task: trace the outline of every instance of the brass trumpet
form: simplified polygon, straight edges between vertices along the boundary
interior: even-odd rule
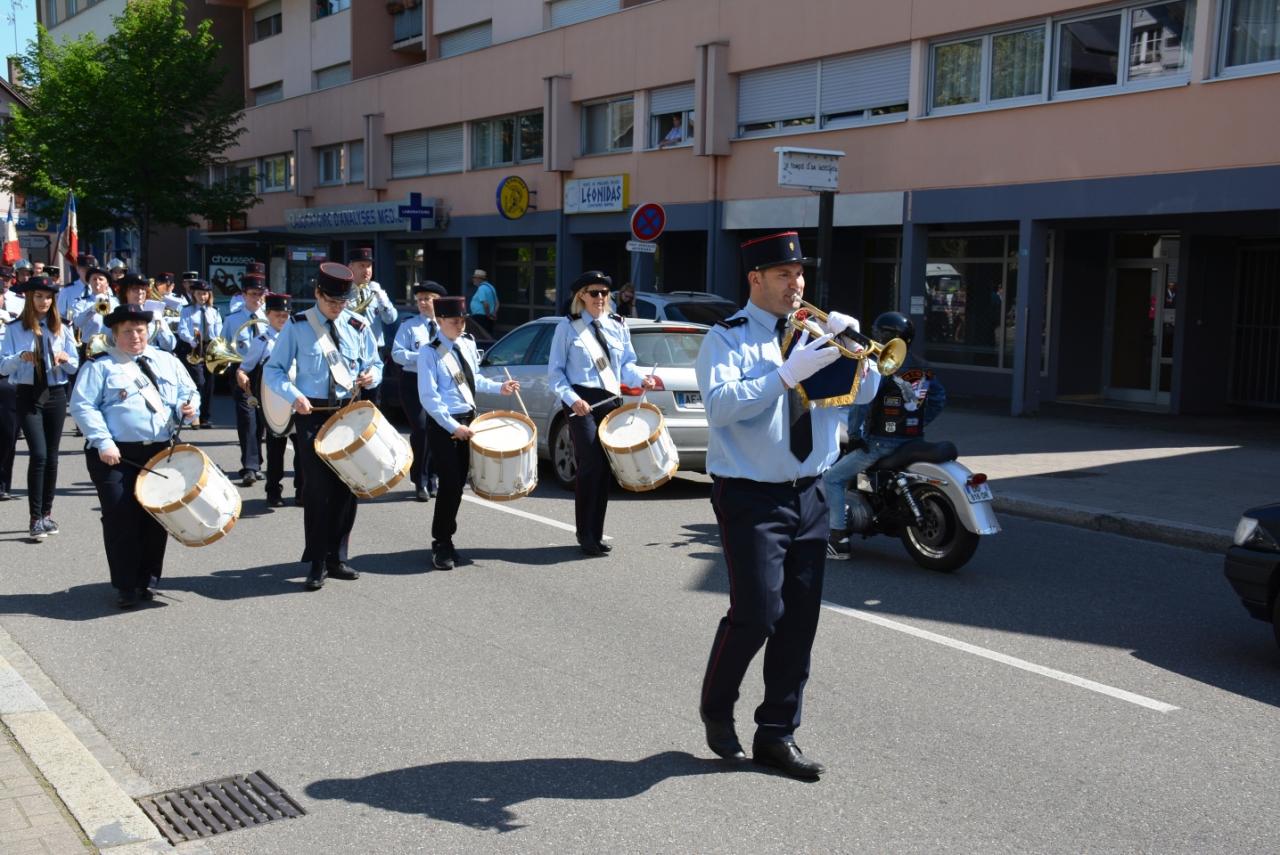
[[[908,351],[906,343],[901,339],[896,338],[882,344],[850,328],[833,337],[830,341],[845,357],[858,360],[869,359],[877,363],[881,375],[888,376],[895,374],[904,364]],[[825,326],[829,314],[802,300],[801,306],[788,316],[788,323],[798,332],[808,332],[813,339],[829,333]],[[860,351],[853,348],[860,347]]]
[[[111,310],[111,299],[110,295],[102,294],[97,294],[94,300],[94,312],[105,317]]]

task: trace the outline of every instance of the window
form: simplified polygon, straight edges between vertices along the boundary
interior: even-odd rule
[[[341,184],[343,180],[343,145],[337,145],[316,149],[316,159],[318,172],[317,177],[317,185],[332,185]]]
[[[1117,85],[1119,81],[1119,58],[1122,15],[1115,14],[1095,18],[1059,24],[1058,31],[1058,46],[1057,89],[1063,91]]]
[[[529,351],[534,341],[547,325],[530,325],[517,330],[502,338],[500,342],[485,352],[484,365],[497,367],[529,364]]]
[[[282,81],[270,84],[252,89],[253,101],[253,106],[259,106],[282,100],[283,96],[283,88]]]
[[[910,46],[904,44],[840,57],[826,58],[820,61],[819,109],[822,127],[844,127],[907,111],[910,82]]]
[[[392,136],[392,178],[398,178],[463,171],[463,128],[461,124],[447,127],[402,133]]]
[[[629,96],[618,100],[582,105],[582,150],[584,154],[596,154],[631,150],[633,143],[633,98]]]
[[[1143,83],[1147,81],[1186,78],[1194,19],[1194,3],[1189,0],[1140,5],[1093,17],[1056,23],[1056,56],[1055,88],[1057,92],[1085,91]]]
[[[75,15],[79,11],[77,3],[77,0],[67,0],[66,6],[68,18]]]
[[[513,242],[496,244],[493,251],[491,281],[497,290],[500,304],[498,323],[500,327],[515,326],[537,317],[553,314],[556,304],[556,251],[554,242]],[[527,358],[530,364],[546,363],[549,354],[550,330]]]
[[[350,5],[350,0],[314,0],[315,4],[315,18],[318,19],[333,15],[348,9]]]
[[[555,28],[567,26],[615,12],[619,10],[619,0],[552,0],[549,5],[549,28]]]
[[[542,111],[529,113],[486,120],[472,123],[472,168],[481,168],[542,160]]]
[[[346,83],[351,81],[351,63],[344,63],[313,71],[313,91],[317,91]]]
[[[348,146],[348,183],[363,182],[365,177],[364,158],[364,141],[352,141]]]
[[[492,21],[486,21],[482,23],[439,35],[439,54],[441,58],[447,58],[489,47],[492,43]]]
[[[693,122],[694,92],[692,82],[650,91],[649,101],[650,117],[649,144],[650,148],[662,148],[693,144]]]
[[[253,33],[253,41],[259,41],[281,33],[282,29],[282,15],[281,0],[268,0],[270,1],[253,9],[254,24]]]
[[[818,77],[818,63],[814,61],[781,67],[741,73],[739,80],[738,111],[739,135],[744,136],[777,131],[816,124]]]
[[[43,23],[47,28],[55,25],[59,22],[58,15],[58,4],[57,0],[45,0],[45,13]]]
[[[1044,90],[1045,44],[1045,26],[987,35],[961,41],[934,45],[932,49],[931,109],[935,111],[949,107],[1011,101],[1015,99],[1041,99]]]
[[[1245,68],[1249,71],[1260,70],[1280,70],[1280,3],[1275,0],[1226,0],[1223,4],[1221,59],[1222,71],[1228,73],[1234,69]]]
[[[292,189],[292,166],[293,156],[289,154],[282,154],[274,156],[261,158],[258,163],[259,193],[265,193],[286,191]]]

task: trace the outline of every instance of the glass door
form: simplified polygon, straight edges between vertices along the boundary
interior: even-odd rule
[[[1109,290],[1107,328],[1106,397],[1113,400],[1160,405],[1169,405],[1176,323],[1177,283],[1170,279],[1174,266],[1161,259],[1138,261],[1117,261]]]

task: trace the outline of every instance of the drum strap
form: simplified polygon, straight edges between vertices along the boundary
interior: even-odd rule
[[[599,373],[603,387],[614,395],[619,395],[621,390],[619,380],[613,370],[611,359],[603,340],[603,336],[595,322],[588,323],[585,318],[580,316],[570,323],[578,334],[578,339],[586,349]]]
[[[339,349],[326,329],[317,309],[313,307],[304,313],[315,335],[322,354],[329,368],[331,377],[338,386],[350,393],[354,385],[354,381]]]
[[[471,409],[475,410],[474,387],[474,377],[464,358],[458,351],[457,343],[442,357],[446,370],[453,378],[463,399]]]
[[[132,357],[115,348],[111,348],[109,352],[112,358],[117,364],[122,375],[133,385],[138,389],[148,407],[154,413],[159,414],[168,411],[156,385],[143,371],[139,363]]]

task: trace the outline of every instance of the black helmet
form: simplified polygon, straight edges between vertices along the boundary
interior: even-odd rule
[[[899,312],[892,311],[883,313],[876,318],[872,326],[871,337],[876,341],[883,344],[894,338],[901,338],[906,344],[910,345],[914,336],[914,325],[910,318]]]

